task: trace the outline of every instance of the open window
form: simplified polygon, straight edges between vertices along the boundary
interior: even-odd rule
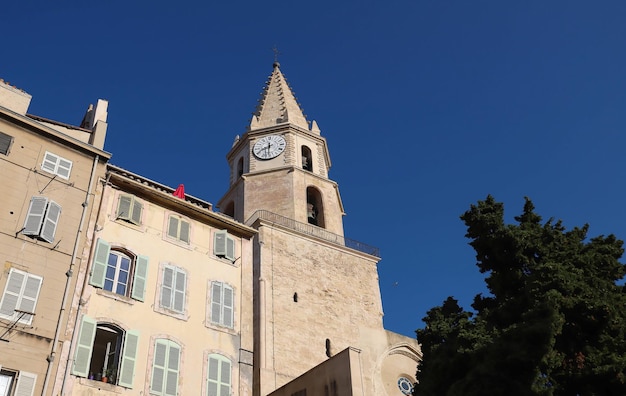
[[[323,202],[322,200],[321,193],[316,188],[312,187],[307,187],[307,219],[309,224],[315,225],[323,228],[325,227],[324,220]]]
[[[72,374],[90,379],[103,381],[129,388],[133,387],[133,382],[139,335],[136,331],[125,331],[114,324],[97,322],[88,316],[83,316],[78,337]]]
[[[146,281],[149,260],[147,256],[135,255],[128,251],[117,248],[112,248],[104,239],[98,239],[91,270],[90,285],[124,296],[132,298],[139,301],[144,301],[145,297]]]
[[[37,377],[37,375],[29,372],[12,370],[3,368],[0,365],[0,396],[33,396]]]
[[[119,196],[119,200],[117,209],[116,220],[120,219],[136,225],[141,225],[141,220],[143,208],[142,202],[132,195],[123,194]]]
[[[312,172],[313,170],[313,160],[312,156],[311,151],[308,147],[303,145],[301,148],[302,169]]]
[[[231,261],[235,261],[235,240],[230,236],[226,230],[216,231],[214,237],[214,254],[219,257],[225,258]]]
[[[0,132],[0,154],[8,155],[14,139],[13,137],[4,133]],[[1,393],[0,391],[0,396],[5,396]]]
[[[23,228],[23,234],[29,236],[51,243],[53,242],[61,212],[61,206],[45,197],[39,196],[34,196],[31,199],[28,211]]]

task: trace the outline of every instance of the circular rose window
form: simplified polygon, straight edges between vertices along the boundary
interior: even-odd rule
[[[413,384],[408,378],[404,377],[400,377],[398,380],[398,386],[403,395],[411,395],[413,391]]]

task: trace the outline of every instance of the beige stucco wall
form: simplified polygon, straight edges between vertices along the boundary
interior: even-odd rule
[[[84,234],[79,232],[81,217],[85,211],[84,225],[88,222],[97,203],[93,196],[87,194],[92,173],[97,177],[104,174],[104,163],[109,155],[93,150],[76,148],[61,136],[51,136],[44,130],[39,129],[36,122],[0,111],[0,131],[14,138],[9,154],[0,156],[0,183],[3,193],[0,197],[0,247],[0,293],[4,292],[10,270],[14,268],[43,278],[34,316],[31,325],[19,324],[3,337],[10,341],[0,343],[0,364],[4,369],[29,372],[37,375],[34,394],[41,394],[48,367],[47,357],[53,352],[53,341],[59,320],[63,329],[67,316],[62,309],[63,296],[68,278],[66,274],[69,269],[76,271],[79,261],[75,260],[76,267],[71,265],[76,241],[79,246],[84,243]],[[42,196],[54,201],[62,207],[53,243],[49,243],[21,234],[32,196]],[[73,162],[69,179],[66,180],[40,169],[46,150]],[[13,322],[0,318],[1,332]],[[69,290],[74,290],[76,277],[72,276],[69,280]],[[55,356],[49,372],[54,373],[58,361]],[[100,159],[94,171],[94,157],[100,154]],[[63,338],[61,334],[57,347],[61,345]]]
[[[86,315],[101,322],[113,323],[126,330],[139,331],[139,350],[135,368],[135,377],[132,390],[71,375],[67,378],[66,389],[73,395],[110,394],[149,394],[155,338],[167,338],[182,346],[181,373],[179,380],[179,395],[206,393],[207,357],[209,353],[219,353],[231,360],[233,394],[251,394],[252,382],[252,368],[245,364],[247,350],[252,352],[252,324],[251,243],[248,236],[235,235],[235,231],[228,232],[236,241],[236,261],[232,263],[213,254],[213,235],[217,230],[225,228],[222,224],[212,224],[202,217],[163,202],[161,198],[157,201],[146,191],[132,191],[143,203],[142,225],[137,226],[115,218],[120,192],[115,185],[105,185],[98,222],[94,224],[95,234],[83,254],[91,266],[95,241],[101,237],[113,246],[126,249],[132,253],[149,256],[146,298],[143,303],[88,285],[89,269],[79,275],[86,282],[83,293],[76,291],[71,317],[78,320],[68,327],[67,335],[77,334],[81,316]],[[162,268],[167,263],[183,269],[187,275],[187,283],[184,314],[168,314],[167,310],[159,307],[159,290]],[[232,329],[211,325],[210,316],[210,281],[223,281],[233,288],[235,298],[234,325]],[[168,214],[182,213],[182,217],[191,223],[190,245],[173,241],[166,236]],[[65,347],[66,372],[71,370],[75,345]],[[59,373],[57,382],[62,383],[64,373]]]

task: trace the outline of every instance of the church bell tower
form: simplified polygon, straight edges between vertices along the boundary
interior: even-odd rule
[[[247,131],[241,138],[237,138],[227,157],[230,167],[230,188],[218,204],[223,212],[244,223],[260,209],[303,223],[312,224],[335,234],[343,235],[343,219],[344,212],[337,184],[327,177],[331,164],[327,145],[315,121],[308,123],[292,91],[280,69],[279,63],[275,62]]]
[[[252,287],[254,348],[253,355],[253,396],[312,395],[337,395],[390,396],[398,393],[397,381],[413,376],[416,366],[415,342],[385,331],[382,322],[382,308],[377,269],[379,259],[378,250],[344,237],[343,221],[344,211],[337,184],[328,175],[331,164],[327,143],[315,121],[309,124],[276,61],[247,131],[236,139],[227,156],[230,167],[230,183],[228,191],[218,203],[222,212],[256,229],[252,251],[253,271]],[[408,349],[398,345],[398,340],[412,346]]]

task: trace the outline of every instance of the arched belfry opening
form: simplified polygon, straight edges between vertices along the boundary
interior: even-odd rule
[[[301,148],[301,152],[302,166],[303,169],[312,172],[313,170],[313,160],[311,150],[306,146],[304,144]]]
[[[242,157],[238,160],[237,167],[237,178],[241,177],[243,175],[244,171],[244,158]]]
[[[307,219],[309,224],[312,224],[320,227],[325,228],[324,219],[324,214],[322,197],[320,191],[314,187],[307,187]]]

